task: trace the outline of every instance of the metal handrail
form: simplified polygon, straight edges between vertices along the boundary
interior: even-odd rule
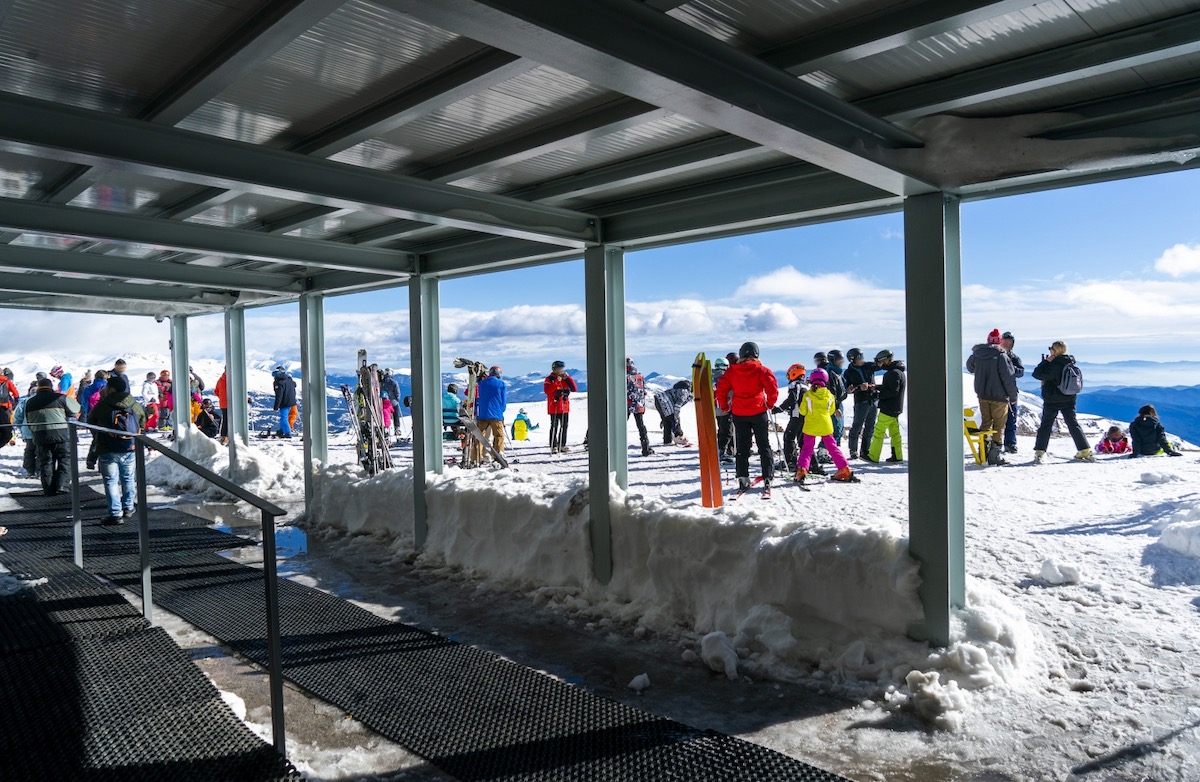
[[[142,573],[142,612],[148,622],[153,622],[152,579],[150,561],[145,448],[149,447],[233,496],[259,509],[261,514],[264,560],[264,580],[268,638],[268,666],[271,701],[273,745],[282,756],[286,751],[284,715],[281,640],[277,575],[277,560],[274,530],[274,518],[286,515],[286,511],[161,444],[143,433],[132,435],[126,431],[111,429],[68,419],[70,429],[74,558],[76,566],[83,568],[83,544],[78,455],[78,428],[132,439],[135,447],[140,566]]]

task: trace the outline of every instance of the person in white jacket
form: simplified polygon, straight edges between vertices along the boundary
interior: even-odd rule
[[[157,382],[157,375],[153,372],[148,372],[142,386],[140,402],[144,408],[148,408],[152,404],[157,405],[159,400],[159,388]]]

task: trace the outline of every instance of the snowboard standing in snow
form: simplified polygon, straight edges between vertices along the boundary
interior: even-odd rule
[[[375,364],[367,365],[367,350],[358,350],[358,385],[355,391],[352,407],[357,425],[357,455],[368,475],[372,476],[385,469],[390,469],[392,465],[382,412],[378,368]]]
[[[693,386],[695,397],[695,408],[698,426],[697,442],[699,451],[701,482],[701,498],[703,507],[721,507],[723,503],[719,460],[717,450],[714,392],[711,364],[703,352],[698,354],[693,365]]]

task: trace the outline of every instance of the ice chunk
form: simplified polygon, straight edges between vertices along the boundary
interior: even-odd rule
[[[728,679],[733,680],[738,678],[738,659],[732,643],[724,632],[716,631],[704,636],[701,645],[701,656],[707,666],[714,671],[725,674]]]
[[[1040,574],[1042,580],[1053,585],[1074,584],[1081,580],[1081,573],[1078,566],[1056,562],[1048,558],[1042,564]]]
[[[1184,556],[1200,559],[1200,521],[1185,521],[1173,523],[1166,527],[1161,535],[1160,542],[1165,548]]]
[[[626,687],[639,693],[650,688],[651,684],[648,675],[643,673],[634,677]]]

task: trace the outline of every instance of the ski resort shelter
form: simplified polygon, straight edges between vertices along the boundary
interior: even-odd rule
[[[441,279],[584,257],[590,409],[590,459],[593,568],[601,581],[611,573],[608,476],[626,482],[624,411],[624,251],[886,212],[903,212],[907,301],[911,422],[911,552],[920,561],[925,622],[911,633],[937,644],[949,639],[951,608],[964,602],[964,514],[961,428],[959,211],[961,202],[1194,167],[1200,150],[1200,2],[1194,0],[407,0],[0,0],[0,307],[128,314],[171,319],[174,376],[186,376],[188,317],[224,312],[234,430],[245,438],[245,313],[248,308],[299,301],[305,398],[324,398],[323,300],[346,292],[391,288],[410,311],[416,472],[441,470],[438,315]],[[304,404],[306,457],[326,457],[326,410]],[[425,536],[423,482],[415,482],[416,540]]]

